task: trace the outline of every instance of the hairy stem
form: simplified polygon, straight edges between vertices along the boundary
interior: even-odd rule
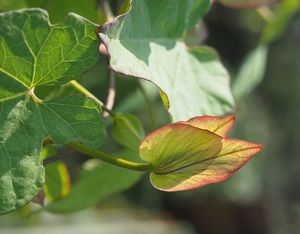
[[[119,158],[114,157],[104,152],[97,150],[93,150],[79,143],[73,142],[72,142],[68,144],[69,147],[91,157],[100,159],[101,160],[117,166],[137,171],[148,171],[152,168],[151,163],[138,163]]]

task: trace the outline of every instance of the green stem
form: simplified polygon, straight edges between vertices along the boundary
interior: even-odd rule
[[[100,100],[84,87],[81,84],[74,80],[73,80],[69,82],[75,89],[84,95],[92,99],[99,104],[102,108],[104,110],[109,113],[109,114],[113,116],[115,115],[112,111],[107,108],[106,107],[101,100]]]
[[[91,157],[97,158],[109,163],[115,165],[125,168],[137,171],[148,171],[152,169],[151,163],[138,163],[119,158],[113,157],[108,154],[97,150],[93,150],[79,143],[73,142],[72,142],[68,144],[69,147]]]

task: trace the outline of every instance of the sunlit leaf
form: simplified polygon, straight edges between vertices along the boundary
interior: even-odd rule
[[[214,51],[208,48],[200,48],[188,49],[183,39],[186,34],[201,18],[209,8],[210,1],[206,0],[191,0],[187,1],[177,0],[133,0],[130,11],[125,15],[116,19],[114,22],[106,24],[102,26],[99,34],[107,48],[110,55],[110,66],[114,71],[131,76],[142,78],[152,82],[157,86],[165,93],[164,97],[168,99],[164,104],[169,103],[168,109],[172,116],[174,121],[181,120],[185,120],[193,116],[208,114],[220,115],[230,111],[233,105],[233,99],[229,87],[229,77]]]

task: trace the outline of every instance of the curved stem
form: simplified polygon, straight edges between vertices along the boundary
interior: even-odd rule
[[[79,143],[73,142],[72,142],[68,144],[69,147],[91,157],[97,158],[114,165],[133,170],[140,171],[148,171],[152,169],[151,163],[138,163],[119,158],[114,157],[104,152],[99,151],[97,150],[93,150]]]
[[[99,104],[102,108],[104,110],[108,113],[113,116],[115,115],[112,111],[107,108],[106,107],[101,100],[100,100],[84,87],[81,84],[74,80],[73,80],[69,82],[75,89],[84,95],[92,99]]]

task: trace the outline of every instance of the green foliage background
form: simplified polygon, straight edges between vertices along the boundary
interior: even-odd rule
[[[269,7],[274,14],[271,19],[263,19],[255,9],[242,9],[228,8],[216,3],[204,19],[204,25],[189,33],[187,43],[196,44],[202,43],[197,33],[206,31],[205,43],[215,48],[231,75],[231,83],[236,102],[237,122],[233,133],[234,137],[261,143],[265,148],[264,152],[229,180],[221,184],[213,185],[198,190],[175,194],[161,193],[152,188],[146,177],[123,195],[105,198],[109,205],[119,201],[121,209],[128,209],[128,203],[142,210],[172,214],[172,220],[186,220],[198,233],[296,233],[299,228],[299,205],[300,198],[299,175],[299,140],[300,98],[299,94],[300,82],[300,35],[299,0],[287,0]],[[169,116],[162,105],[159,92],[153,85],[117,75],[116,80],[117,97],[115,107],[116,111],[132,113],[139,117],[144,126],[146,133],[169,122]],[[52,22],[62,22],[67,12],[73,11],[98,24],[105,23],[105,14],[100,8],[96,8],[97,2],[93,1],[71,1],[66,0],[58,1],[37,0],[33,1],[0,0],[0,10],[4,11],[28,7],[42,7],[48,11]],[[102,100],[106,99],[108,83],[107,59],[102,55],[96,66],[82,76],[79,81]],[[19,212],[0,218],[1,228],[19,225],[24,225],[25,217],[35,209],[30,205]],[[79,168],[86,159],[82,156],[76,155],[65,161],[70,173],[71,178],[78,178]],[[128,143],[116,140],[119,144],[113,142],[116,136],[108,134],[103,146],[104,151],[113,152],[119,151]],[[58,96],[75,93],[68,87],[61,87],[55,94],[41,90],[40,96],[51,99],[53,95]],[[115,14],[124,1],[113,1],[112,6]],[[25,222],[34,223],[41,218],[37,215]],[[81,171],[88,177],[97,176],[87,171]],[[138,176],[131,175],[130,181],[139,180]],[[105,166],[91,163],[93,168]],[[84,190],[78,182],[78,191]],[[132,150],[137,144],[129,143]],[[213,220],[214,225],[208,225]],[[75,153],[64,151],[63,153]],[[110,184],[114,182],[104,181]],[[82,207],[88,206],[82,203]]]

